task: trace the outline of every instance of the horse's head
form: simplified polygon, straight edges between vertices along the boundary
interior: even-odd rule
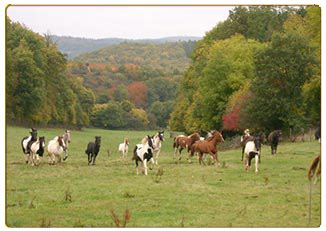
[[[147,136],[147,141],[150,148],[154,148],[152,138],[154,138],[148,135]]]
[[[129,144],[128,138],[125,138],[124,142],[126,145],[130,145]]]
[[[213,140],[215,138],[217,142],[224,143],[224,139],[222,133],[216,130],[212,130],[214,131],[211,131],[212,136],[208,139],[208,141]]]
[[[66,138],[66,140],[69,144],[71,141],[71,135],[70,130],[66,130],[64,135]]]
[[[101,136],[95,136],[95,145],[96,143],[99,147],[101,144]]]
[[[159,136],[160,141],[164,141],[164,129],[163,131],[159,131],[158,134],[158,138]]]
[[[194,133],[189,136],[192,140],[194,142],[198,140],[200,140],[200,134],[197,132]]]

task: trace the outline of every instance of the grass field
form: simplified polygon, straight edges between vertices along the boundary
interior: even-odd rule
[[[156,181],[157,167],[149,171],[149,176],[137,175],[132,160],[121,161],[117,149],[118,145],[127,136],[131,142],[128,157],[132,157],[132,148],[147,134],[154,134],[154,132],[128,131],[115,131],[91,129],[80,131],[72,131],[72,142],[69,147],[69,158],[63,163],[53,166],[48,165],[46,156],[40,166],[34,167],[25,164],[20,144],[21,138],[29,134],[29,128],[7,127],[6,172],[6,222],[8,227],[115,227],[111,212],[115,212],[121,220],[126,209],[130,211],[131,217],[126,227],[318,227],[321,222],[321,198],[320,181],[313,185],[312,194],[312,221],[308,224],[309,204],[309,182],[307,178],[307,172],[313,158],[320,153],[320,146],[317,141],[298,143],[280,143],[277,156],[271,156],[269,146],[263,146],[260,172],[255,175],[253,166],[249,172],[245,172],[240,159],[241,150],[222,151],[218,154],[223,167],[219,168],[213,165],[200,166],[195,158],[190,165],[184,157],[178,165],[173,159],[172,139],[167,134],[159,162],[163,172],[161,179]],[[95,134],[102,136],[102,146],[95,166],[88,166],[84,151],[88,142],[94,139]],[[63,134],[64,129],[38,129],[38,136],[46,136],[46,143],[56,135]]]

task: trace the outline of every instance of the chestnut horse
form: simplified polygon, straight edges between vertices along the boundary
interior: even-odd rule
[[[176,158],[177,151],[179,150],[179,161],[181,158],[181,151],[186,148],[187,148],[187,150],[188,154],[191,147],[196,141],[200,140],[200,136],[198,132],[194,133],[189,136],[180,135],[174,138],[173,148],[175,149],[174,154],[174,158]]]
[[[217,144],[219,143],[223,143],[224,141],[223,137],[221,133],[215,130],[216,131],[212,131],[212,135],[209,139],[205,140],[201,140],[197,141],[193,144],[191,148],[191,152],[190,156],[193,156],[195,152],[199,153],[199,161],[200,165],[202,164],[203,154],[210,154],[216,162],[217,166],[219,166],[220,165],[218,159],[217,148]]]

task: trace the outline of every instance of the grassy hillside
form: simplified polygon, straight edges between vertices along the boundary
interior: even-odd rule
[[[318,227],[321,221],[320,183],[313,185],[312,208],[312,223],[308,224],[309,183],[307,179],[308,167],[315,156],[320,153],[320,146],[316,141],[301,143],[280,143],[278,155],[271,157],[269,147],[264,146],[262,152],[263,156],[259,174],[254,174],[254,167],[246,173],[240,159],[240,150],[218,152],[223,167],[219,168],[209,165],[201,167],[194,158],[192,165],[187,163],[184,158],[177,165],[173,159],[172,140],[167,134],[163,147],[162,154],[159,162],[164,172],[160,181],[155,183],[154,176],[157,171],[157,167],[150,171],[148,176],[136,175],[134,164],[130,161],[122,162],[117,152],[118,144],[127,136],[130,140],[130,150],[128,156],[131,157],[131,149],[146,134],[154,134],[154,132],[138,131],[116,131],[89,129],[82,131],[72,131],[72,142],[70,146],[70,155],[66,162],[53,166],[48,165],[45,157],[40,167],[33,167],[25,164],[20,144],[20,139],[28,134],[28,128],[7,127],[6,174],[7,181],[6,192],[6,224],[10,227],[38,227],[42,226],[61,227],[115,227],[111,215],[111,209],[121,218],[126,208],[130,211],[131,217],[126,227],[308,227]],[[88,166],[84,151],[88,141],[93,140],[95,135],[102,135],[102,147],[95,166]],[[46,135],[46,141],[58,134],[63,134],[63,129],[39,129],[38,135]],[[106,150],[110,150],[110,157]]]

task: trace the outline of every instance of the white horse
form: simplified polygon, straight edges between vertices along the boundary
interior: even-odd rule
[[[138,163],[140,160],[143,164],[144,170],[144,174],[147,175],[147,162],[152,162],[150,163],[154,164],[153,153],[153,149],[152,137],[148,136],[147,137],[147,142],[144,144],[137,144],[135,148],[134,149],[134,154],[132,160],[135,160],[137,176],[139,174],[138,169]]]
[[[245,166],[245,170],[249,171],[248,170],[251,165],[251,161],[254,157],[255,159],[255,171],[257,174],[258,170],[259,157],[260,153],[261,145],[259,137],[257,137],[256,136],[255,141],[249,141],[246,143],[244,152],[245,154],[245,161],[244,159]]]
[[[65,161],[68,157],[68,148],[69,144],[71,141],[71,135],[70,130],[65,130],[65,133],[63,135],[63,140],[66,146],[65,153],[65,155],[63,159]]]
[[[32,142],[31,148],[30,159],[30,163],[33,165],[31,166],[38,165],[39,165],[40,161],[40,156],[42,157],[44,152],[45,144],[45,137],[43,136],[44,137],[39,137],[37,141],[33,143]]]
[[[61,153],[65,151],[66,149],[66,145],[64,141],[62,136],[56,136],[53,140],[49,141],[49,143],[47,147],[47,150],[49,158],[49,164],[55,164],[56,160],[56,158],[58,158],[58,162],[61,162]]]
[[[153,155],[155,155],[155,164],[158,165],[158,159],[162,145],[162,143],[164,140],[164,131],[159,131],[152,139],[154,149],[153,151]]]
[[[123,159],[124,158],[127,157],[128,151],[129,142],[127,138],[126,138],[123,143],[120,143],[118,149],[118,150],[121,154]]]

